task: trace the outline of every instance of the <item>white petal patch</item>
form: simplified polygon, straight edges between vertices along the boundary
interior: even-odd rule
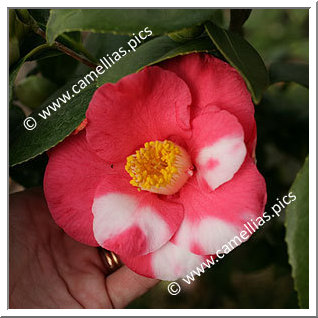
[[[199,222],[191,223],[190,221],[184,220],[174,238],[173,242],[178,246],[186,250],[190,250],[194,253],[207,255],[210,254],[215,254],[223,245],[228,243],[231,240],[235,238],[235,236],[239,236],[240,231],[244,229],[244,228],[241,229],[217,218],[211,217],[206,217]]]
[[[138,218],[137,222],[139,226],[147,237],[149,247],[150,246],[154,246],[159,247],[161,244],[163,236],[167,238],[170,236],[170,232],[166,223],[158,214],[153,212],[153,210],[149,207],[144,207],[141,212],[140,218]]]
[[[238,228],[226,222],[216,218],[208,218],[202,219],[195,229],[195,237],[201,248],[208,254],[214,254],[221,249],[223,245],[228,244],[228,242],[234,239],[238,242],[238,240],[234,238],[239,235],[240,231],[244,228]]]
[[[178,279],[184,276],[193,270],[198,266],[204,261],[204,257],[192,253],[177,246],[170,242],[169,242],[155,252],[152,257],[152,267],[155,277],[164,280],[170,280],[170,281]]]
[[[132,196],[124,194],[115,193],[111,193],[95,199],[92,207],[92,211],[94,215],[93,225],[93,229],[95,238],[100,245],[107,239],[124,231],[128,228],[134,224],[134,217],[133,213],[136,208],[137,204],[136,199]]]
[[[225,137],[214,143],[213,145],[205,147],[200,151],[197,157],[197,162],[201,171],[200,175],[201,174],[211,188],[214,190],[225,182],[229,181],[238,170],[242,164],[244,160],[246,153],[246,149],[243,136],[238,137]],[[210,168],[207,166],[212,160],[216,164]]]
[[[110,193],[95,199],[92,207],[93,215],[94,215],[93,226],[94,235],[97,242],[102,245],[104,241],[113,237],[128,229],[130,226],[138,226],[147,238],[148,249],[147,253],[161,246],[163,238],[169,239],[170,234],[169,227],[159,214],[152,207],[148,206],[138,207],[138,201],[134,196],[118,193]]]

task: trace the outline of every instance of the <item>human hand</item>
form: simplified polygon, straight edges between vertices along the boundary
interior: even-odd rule
[[[9,308],[123,308],[131,301],[143,294],[150,288],[159,281],[138,275],[124,266],[109,275],[102,261],[97,248],[84,245],[67,236],[54,222],[48,209],[43,193],[41,189],[33,189],[10,195],[9,234]]]

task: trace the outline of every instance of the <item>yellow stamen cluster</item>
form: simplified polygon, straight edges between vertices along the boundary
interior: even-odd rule
[[[131,177],[130,184],[143,190],[147,190],[155,193],[170,194],[175,192],[180,189],[178,180],[182,174],[187,172],[191,165],[190,159],[184,150],[170,141],[167,140],[163,141],[153,141],[144,143],[144,148],[140,148],[136,153],[127,157],[127,162],[125,168]],[[189,175],[185,178],[188,179]]]

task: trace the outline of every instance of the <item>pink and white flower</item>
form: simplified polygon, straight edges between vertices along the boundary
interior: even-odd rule
[[[256,142],[256,127],[254,117],[254,107],[249,93],[243,80],[237,71],[226,63],[208,54],[190,54],[171,59],[123,78],[115,84],[105,84],[96,91],[87,110],[87,126],[77,134],[69,137],[49,152],[49,162],[45,173],[44,188],[48,206],[56,223],[69,235],[80,242],[93,246],[101,246],[118,254],[126,265],[141,275],[167,280],[175,280],[193,269],[205,259],[205,255],[213,254],[242,230],[245,223],[262,215],[266,200],[266,185],[253,160]]]

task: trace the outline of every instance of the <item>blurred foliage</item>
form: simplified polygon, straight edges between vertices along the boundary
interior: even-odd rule
[[[281,60],[294,59],[296,60],[300,59],[308,62],[309,52],[309,42],[308,38],[309,30],[309,11],[306,9],[253,9],[253,10],[249,18],[244,25],[245,33],[245,37],[250,41],[260,54],[267,64]]]
[[[304,86],[304,87],[309,88],[309,64],[305,63],[297,62],[276,62],[271,64],[269,69],[270,83],[285,82],[294,82]]]
[[[21,81],[15,86],[15,93],[17,97],[24,105],[29,107],[32,109],[37,107],[43,103],[57,88],[56,85],[46,78],[41,77],[34,75],[32,75],[25,78]]]

